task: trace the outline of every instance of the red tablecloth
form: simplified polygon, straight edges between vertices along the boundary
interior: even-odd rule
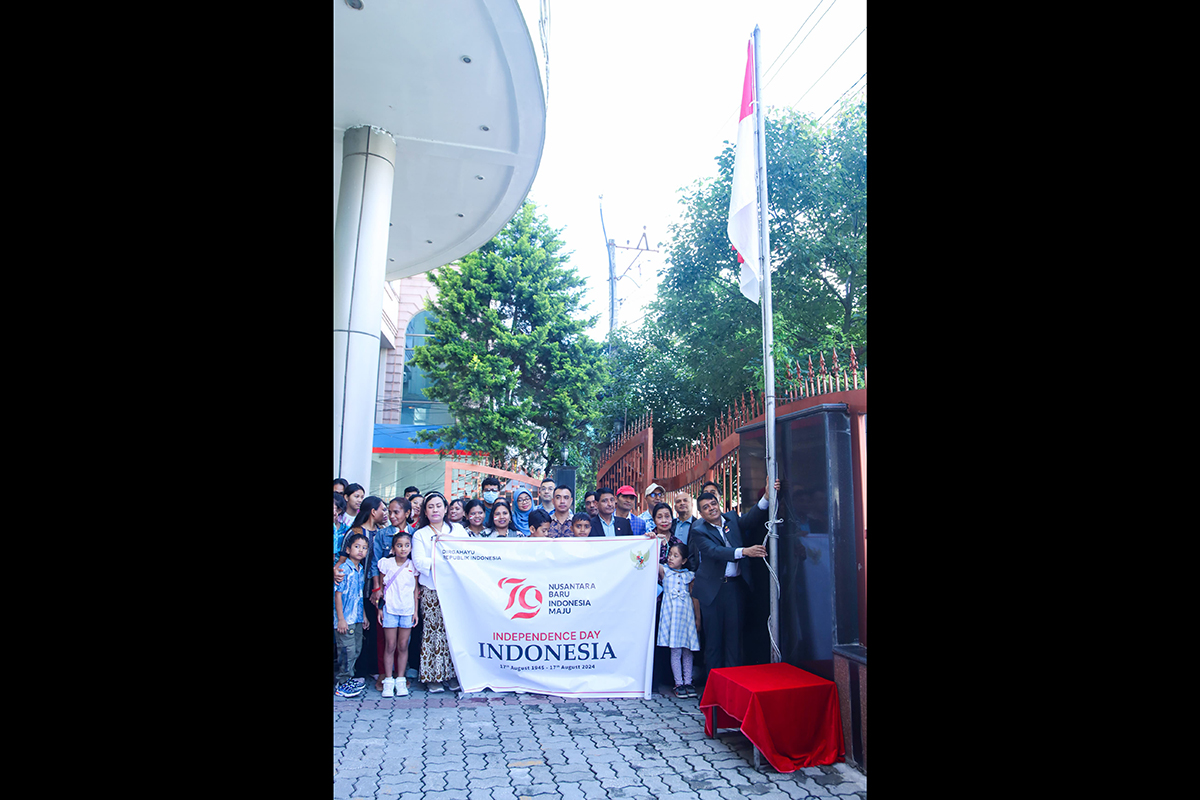
[[[715,708],[718,728],[738,727],[780,773],[789,773],[801,768],[844,761],[845,754],[840,709],[836,684],[783,662],[771,664],[715,669],[710,672],[699,707],[705,712],[705,733],[714,736],[710,709]]]

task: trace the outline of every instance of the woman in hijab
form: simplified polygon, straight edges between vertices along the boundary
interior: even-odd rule
[[[533,506],[533,500],[531,492],[527,490],[520,490],[514,499],[516,507],[512,513],[511,527],[522,536],[530,536],[530,531],[528,520],[530,512]]]

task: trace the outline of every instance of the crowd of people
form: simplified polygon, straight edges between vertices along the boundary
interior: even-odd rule
[[[673,680],[677,697],[696,697],[694,653],[702,651],[705,669],[740,665],[746,593],[754,589],[751,572],[740,568],[741,559],[766,556],[763,544],[745,546],[742,532],[766,522],[766,495],[744,515],[723,511],[718,484],[703,483],[695,516],[690,492],[676,491],[668,505],[666,489],[654,482],[645,491],[647,510],[634,515],[638,494],[633,486],[601,487],[583,495],[583,511],[578,511],[571,487],[544,479],[535,498],[524,488],[507,500],[496,477],[485,477],[478,497],[448,499],[440,492],[409,487],[388,502],[343,479],[334,479],[334,693],[345,698],[361,695],[370,676],[383,697],[406,696],[411,678],[435,692],[459,689],[432,570],[436,537],[528,537],[543,538],[637,536],[660,540],[656,633],[655,682]]]

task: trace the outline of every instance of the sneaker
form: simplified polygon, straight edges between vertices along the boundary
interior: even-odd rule
[[[357,677],[358,678],[353,678],[351,682],[357,686],[361,688],[365,688],[366,682],[365,678]]]
[[[690,684],[686,684],[684,687],[688,694],[686,695],[690,698],[698,697],[698,693],[695,687]]]
[[[439,693],[445,691],[445,688],[443,684],[439,682],[431,682],[427,684],[428,691],[431,693]]]
[[[403,677],[395,679],[395,696],[400,697],[404,697],[408,696],[407,680]]]
[[[390,698],[395,696],[395,679],[389,677],[382,680],[382,696],[385,698]]]
[[[674,692],[676,697],[681,699],[689,697],[686,687],[682,685],[675,686]]]
[[[456,677],[449,682],[448,687],[451,691],[460,692],[461,686]]]
[[[335,695],[343,697],[356,697],[362,694],[363,687],[356,685],[351,679],[339,685],[335,690]]]

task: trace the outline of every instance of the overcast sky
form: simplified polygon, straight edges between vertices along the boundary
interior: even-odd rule
[[[791,107],[819,118],[845,93],[847,98],[866,85],[866,0],[743,0],[736,2],[705,0],[607,0],[603,3],[557,2],[550,2],[549,81],[546,143],[530,196],[555,228],[562,228],[575,267],[588,282],[589,313],[602,315],[591,335],[601,339],[608,331],[608,262],[600,216],[601,194],[606,233],[620,245],[636,245],[645,226],[650,248],[665,249],[669,224],[678,217],[679,190],[699,178],[713,176],[723,140],[734,141],[748,44],[756,24],[760,27],[762,97],[769,106]],[[653,298],[663,255],[646,254],[618,285],[618,325],[639,318],[641,305]],[[615,260],[619,276],[637,254],[618,248]],[[530,31],[540,59],[541,49],[536,23]]]

